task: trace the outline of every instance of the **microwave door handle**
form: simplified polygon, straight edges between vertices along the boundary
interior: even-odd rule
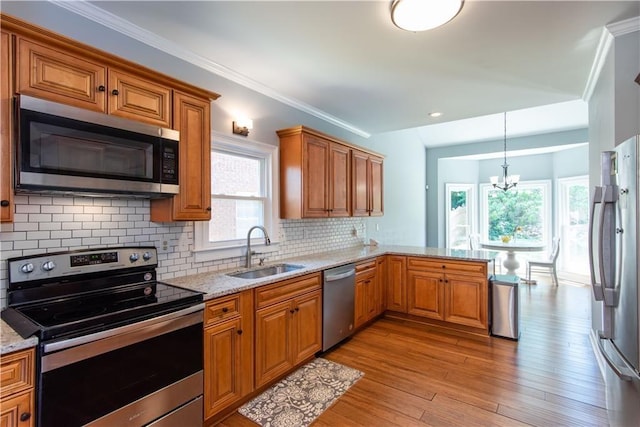
[[[604,297],[601,283],[597,283],[594,261],[594,246],[593,242],[594,234],[594,226],[595,220],[594,220],[596,209],[596,205],[600,203],[602,187],[596,186],[594,189],[591,206],[589,221],[588,252],[589,250],[589,263],[591,279],[591,283],[594,295],[595,301],[602,301]],[[602,211],[600,213],[602,216]]]

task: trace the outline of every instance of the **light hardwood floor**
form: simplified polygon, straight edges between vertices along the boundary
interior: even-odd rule
[[[558,287],[550,285],[547,278],[543,277],[538,285],[521,285],[522,333],[519,342],[498,338],[472,338],[444,332],[436,328],[386,318],[379,320],[322,357],[362,370],[366,375],[314,422],[313,426],[517,426],[608,426],[603,384],[588,337],[590,325],[590,288],[561,281]],[[236,413],[219,426],[255,426],[252,422]]]

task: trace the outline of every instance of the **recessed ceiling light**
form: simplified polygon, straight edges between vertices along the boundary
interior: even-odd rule
[[[440,112],[433,112],[428,114],[430,116],[428,117],[436,118],[442,116],[442,113]]]

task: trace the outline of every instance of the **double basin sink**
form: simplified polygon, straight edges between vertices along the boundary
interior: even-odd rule
[[[273,265],[251,270],[232,273],[227,274],[228,276],[245,279],[254,279],[266,277],[276,275],[293,271],[298,270],[304,268],[304,266],[284,263],[286,264],[281,264]]]

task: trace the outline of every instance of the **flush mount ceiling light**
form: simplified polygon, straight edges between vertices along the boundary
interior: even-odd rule
[[[391,18],[393,23],[400,28],[412,32],[429,30],[440,26],[446,23],[456,16],[462,8],[463,0],[394,0],[391,7]]]
[[[504,116],[504,162],[502,166],[503,171],[502,178],[502,182],[500,185],[498,182],[499,176],[491,176],[490,181],[493,187],[505,191],[509,190],[511,188],[516,187],[519,181],[520,177],[519,175],[508,175],[507,150],[507,146],[506,142],[507,140],[506,119],[507,115],[505,111]]]

